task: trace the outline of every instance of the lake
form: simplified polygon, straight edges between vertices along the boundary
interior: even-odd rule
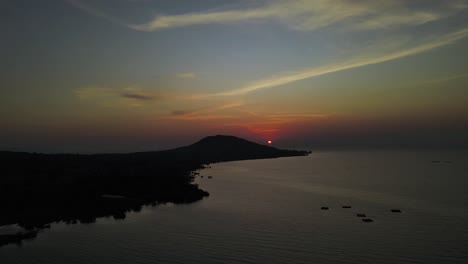
[[[16,263],[270,263],[468,263],[468,151],[317,151],[310,156],[220,163],[199,172],[205,177],[197,177],[196,182],[211,196],[195,203],[186,205],[167,204],[155,207],[145,207],[142,211],[129,213],[125,220],[99,219],[96,223],[69,225],[58,223],[40,233],[36,239],[24,242],[21,246],[11,245],[0,248],[0,264]],[[367,223],[357,216],[359,212],[374,221]],[[401,209],[402,213],[392,213],[390,209]],[[321,210],[325,205],[330,210]]]

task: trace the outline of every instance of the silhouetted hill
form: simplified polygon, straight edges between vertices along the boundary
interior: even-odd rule
[[[172,150],[164,151],[162,154],[185,159],[193,159],[202,160],[206,163],[211,163],[225,161],[271,158],[295,156],[303,156],[310,153],[306,151],[283,150],[272,147],[259,144],[240,138],[234,136],[220,135],[206,137],[191,145],[174,149]]]
[[[142,205],[170,202],[179,203],[187,203],[199,200],[210,194],[193,184],[194,175],[193,171],[202,168],[207,164],[216,162],[306,155],[310,152],[300,151],[282,150],[258,144],[237,137],[217,135],[205,138],[191,145],[170,150],[121,154],[97,154],[91,155],[69,154],[46,154],[0,151],[0,207],[3,211],[0,215],[0,225],[18,224],[32,232],[0,237],[0,245],[7,243],[33,237],[37,231],[45,227],[50,223],[63,221],[69,223],[82,222],[87,223],[95,221],[96,217],[111,216],[118,219],[125,218],[125,212],[130,210],[139,211]]]

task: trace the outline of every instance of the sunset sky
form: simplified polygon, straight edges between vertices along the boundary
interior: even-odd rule
[[[2,0],[0,4],[1,35],[0,46],[0,150],[55,152],[121,152],[163,149],[188,144],[208,135],[231,134],[264,143],[271,139],[276,146],[297,148],[348,147],[468,147],[468,1],[344,0],[104,0]]]

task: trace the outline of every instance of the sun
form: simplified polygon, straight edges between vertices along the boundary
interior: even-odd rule
[[[273,141],[269,140],[268,139],[267,144],[272,144],[272,142]]]

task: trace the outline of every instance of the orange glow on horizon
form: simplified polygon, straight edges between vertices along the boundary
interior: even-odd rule
[[[267,141],[268,144],[272,144],[272,141],[270,140]]]

